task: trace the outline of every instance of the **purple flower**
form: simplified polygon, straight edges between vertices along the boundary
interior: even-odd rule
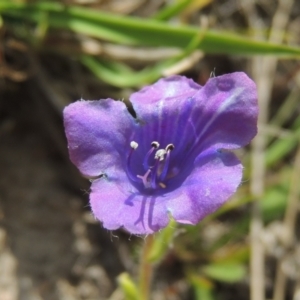
[[[210,80],[202,87],[184,76],[174,76],[163,79],[131,95],[130,99],[137,117],[132,116],[123,102],[110,99],[95,101],[78,101],[67,106],[64,111],[64,123],[69,146],[70,159],[84,175],[94,179],[91,187],[90,202],[93,213],[103,224],[105,228],[112,230],[122,227],[134,234],[146,234],[154,232],[168,225],[170,214],[178,223],[195,224],[221,206],[236,190],[242,180],[242,164],[229,150],[239,148],[249,143],[256,133],[258,108],[255,83],[243,73],[234,73],[208,79]]]

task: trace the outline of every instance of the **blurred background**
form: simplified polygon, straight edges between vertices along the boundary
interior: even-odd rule
[[[257,83],[260,103],[259,134],[249,147],[237,152],[244,165],[244,179],[237,194],[215,214],[208,217],[196,226],[180,226],[176,229],[173,240],[156,269],[152,289],[152,298],[156,300],[230,300],[235,299],[248,300],[300,300],[299,186],[300,172],[300,61],[300,2],[295,0],[98,0],[27,1],[0,0],[0,300],[78,300],[125,299],[116,279],[124,271],[136,278],[139,252],[143,239],[122,231],[108,232],[91,215],[88,203],[89,184],[69,161],[62,122],[62,109],[76,99],[95,99],[110,98],[127,100],[133,91],[162,77],[173,74],[183,74],[203,85],[213,72],[217,75],[243,70]]]

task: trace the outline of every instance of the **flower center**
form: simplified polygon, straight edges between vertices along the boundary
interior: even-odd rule
[[[149,189],[166,188],[166,184],[164,182],[167,176],[169,168],[170,162],[170,157],[171,153],[175,146],[172,144],[167,145],[165,149],[159,149],[159,143],[155,141],[151,142],[151,147],[145,156],[143,160],[143,168],[145,173],[143,175],[134,173],[131,168],[132,162],[132,158],[134,151],[138,148],[138,144],[134,140],[130,144],[131,149],[127,159],[127,173],[131,180],[138,183],[142,183],[145,189]]]

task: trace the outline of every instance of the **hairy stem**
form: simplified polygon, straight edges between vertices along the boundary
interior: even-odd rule
[[[151,283],[153,270],[153,266],[148,260],[149,253],[151,250],[153,243],[154,239],[153,235],[148,235],[145,239],[141,254],[140,263],[139,287],[140,300],[149,300]]]

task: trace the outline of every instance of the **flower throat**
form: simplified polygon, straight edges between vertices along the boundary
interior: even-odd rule
[[[138,183],[142,183],[145,189],[151,189],[166,188],[164,181],[167,177],[169,169],[171,152],[175,149],[173,144],[168,144],[165,149],[159,149],[159,143],[155,141],[152,142],[150,150],[148,151],[143,160],[143,167],[145,172],[143,175],[139,174],[134,174],[131,167],[133,152],[138,148],[138,144],[134,140],[130,144],[131,149],[127,159],[127,173],[131,180]],[[153,161],[153,155],[154,157],[154,164],[150,165],[151,161]]]

